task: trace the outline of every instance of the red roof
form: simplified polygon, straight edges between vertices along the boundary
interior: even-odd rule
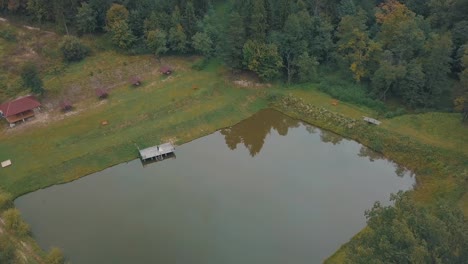
[[[0,106],[0,111],[2,111],[4,116],[7,117],[11,116],[30,110],[34,109],[41,106],[41,105],[34,96],[28,96],[20,98],[19,98],[13,101],[7,102],[1,105]]]

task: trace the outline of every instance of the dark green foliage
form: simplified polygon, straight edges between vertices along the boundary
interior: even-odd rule
[[[98,24],[97,18],[98,12],[93,9],[91,5],[90,5],[85,2],[84,1],[79,9],[78,7],[78,12],[76,16],[76,26],[79,33],[90,33],[94,32],[97,28]]]
[[[371,210],[366,212],[368,229],[351,242],[351,249],[348,253],[348,263],[464,263],[468,256],[468,226],[461,212],[442,203],[430,208],[415,203],[407,193],[400,192],[390,197],[395,206],[383,206],[377,201]]]
[[[203,58],[197,61],[192,65],[192,69],[200,71],[204,69],[208,66],[209,62],[209,59],[205,57],[206,58]]]
[[[311,56],[306,52],[302,53],[297,59],[296,64],[298,68],[298,80],[301,82],[305,82],[312,81],[316,76],[319,63],[316,58]]]
[[[0,38],[4,39],[4,40],[12,42],[16,41],[16,33],[9,27],[5,27],[7,28],[0,29]]]
[[[172,51],[180,53],[184,53],[187,52],[188,44],[187,40],[187,36],[181,24],[177,24],[176,26],[172,27],[169,31],[169,35],[168,39],[169,45]]]
[[[273,44],[267,44],[255,41],[248,40],[245,44],[243,48],[244,61],[243,62],[245,67],[250,70],[256,73],[263,80],[269,81],[274,79],[278,77],[282,66],[281,58],[277,50],[277,47]]]
[[[333,75],[329,77],[320,77],[321,82],[318,85],[318,89],[332,96],[333,97],[342,101],[353,103],[365,106],[375,110],[382,113],[386,111],[385,104],[378,100],[375,100],[369,97],[367,92],[365,88],[361,85],[353,84],[346,81],[341,80]]]
[[[197,19],[195,13],[194,7],[192,1],[188,2],[184,11],[183,23],[187,36],[188,39],[191,39],[194,35],[196,31],[196,23]]]
[[[24,86],[30,89],[34,93],[38,94],[42,94],[44,92],[43,83],[38,74],[38,72],[37,68],[34,64],[30,63],[26,63],[22,68],[21,73],[21,78]]]
[[[197,32],[192,38],[192,46],[195,50],[196,51],[203,55],[208,57],[211,55],[213,48],[213,43],[209,35],[203,32]]]
[[[266,33],[268,28],[267,21],[267,15],[265,7],[265,0],[251,0],[252,2],[250,11],[249,24],[248,26],[249,30],[249,38],[259,41],[264,41],[266,37]]]
[[[162,54],[166,53],[168,51],[167,44],[167,35],[164,31],[160,30],[152,30],[147,33],[146,40],[146,44],[149,49],[158,57]]]
[[[89,48],[83,44],[81,42],[79,39],[73,36],[65,36],[63,40],[60,44],[60,49],[62,52],[65,61],[71,62],[75,61],[79,61],[86,57],[89,53]]]
[[[407,111],[403,108],[399,108],[394,111],[386,112],[384,115],[385,118],[393,118],[399,116],[401,116],[407,114]]]
[[[241,69],[242,65],[243,47],[246,40],[246,35],[244,25],[242,18],[238,13],[235,12],[230,15],[228,25],[224,35],[224,39],[225,43],[223,46],[223,56],[226,63],[231,67],[235,69]]]

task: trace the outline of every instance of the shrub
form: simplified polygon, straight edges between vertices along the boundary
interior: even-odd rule
[[[77,37],[71,36],[65,36],[63,40],[60,45],[60,50],[62,51],[64,59],[69,62],[75,61],[79,61],[86,57],[89,53],[89,48],[83,44],[81,42]]]
[[[53,247],[47,255],[45,261],[45,263],[50,264],[61,264],[65,263],[65,259],[63,255],[63,254],[59,248]]]
[[[403,108],[398,108],[394,111],[392,111],[385,113],[384,117],[387,118],[392,118],[406,114],[408,112]]]
[[[326,93],[339,100],[356,104],[368,107],[379,112],[385,112],[386,107],[384,103],[380,101],[372,99],[368,94],[366,90],[362,85],[358,85],[339,80],[334,80],[326,79],[319,83],[318,88],[321,91]]]
[[[0,211],[6,210],[7,209],[11,207],[13,203],[12,202],[12,198],[10,194],[2,192],[0,192]]]
[[[15,233],[20,236],[24,236],[29,234],[30,230],[28,225],[21,219],[21,215],[18,209],[14,208],[7,209],[2,215],[5,223],[5,227],[9,230]]]
[[[16,41],[16,33],[10,28],[0,29],[0,38],[4,39],[4,40],[12,42]]]
[[[22,67],[21,74],[21,78],[23,82],[24,86],[25,86],[31,89],[31,91],[38,94],[42,94],[44,92],[43,83],[39,76],[38,71],[36,65],[35,65],[31,63],[27,63]]]
[[[209,62],[209,59],[206,57],[205,57],[201,59],[196,61],[192,66],[192,69],[199,71],[203,70],[204,69],[208,66]]]

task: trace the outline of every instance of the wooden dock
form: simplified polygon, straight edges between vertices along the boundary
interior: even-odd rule
[[[162,160],[169,155],[174,153],[175,149],[175,147],[170,143],[165,143],[160,145],[140,150],[139,149],[141,161],[158,160]]]

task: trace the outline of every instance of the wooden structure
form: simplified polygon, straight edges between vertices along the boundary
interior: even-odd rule
[[[130,79],[130,83],[134,86],[140,86],[142,83],[142,81],[140,77],[138,76],[134,76]]]
[[[1,167],[4,168],[12,165],[12,164],[11,160],[7,160],[2,162],[1,163]]]
[[[364,121],[365,121],[371,124],[378,125],[382,124],[380,123],[382,122],[375,119],[368,117],[365,116],[363,117]]]
[[[65,112],[68,111],[72,110],[73,106],[71,102],[71,101],[67,100],[69,99],[64,99],[60,104],[60,106],[61,110]]]
[[[158,160],[162,160],[169,155],[174,153],[175,149],[175,147],[170,143],[165,143],[160,145],[140,150],[139,151],[141,160],[143,161]]]
[[[102,88],[99,88],[95,90],[96,94],[96,97],[97,95],[99,99],[106,99],[108,96],[108,91],[106,89]]]
[[[159,70],[160,73],[163,74],[168,75],[172,74],[173,71],[171,67],[167,66],[162,66]]]
[[[25,121],[29,118],[34,117],[36,109],[40,109],[41,103],[33,96],[29,95],[29,96],[22,97],[12,101],[4,103],[5,104],[0,105],[0,117],[4,117],[10,125],[10,126],[14,126],[17,122],[21,121]]]

